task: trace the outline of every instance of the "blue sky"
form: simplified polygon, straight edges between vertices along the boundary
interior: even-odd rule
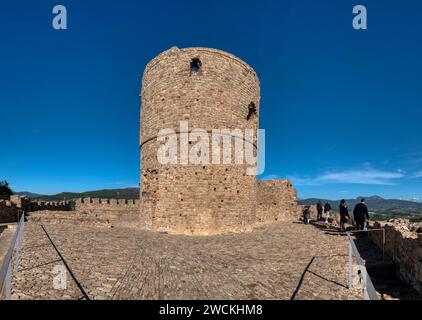
[[[266,129],[266,171],[260,178],[287,177],[292,179],[301,197],[347,198],[373,194],[403,198],[422,197],[422,90],[421,85],[422,63],[422,5],[420,1],[363,0],[359,2],[346,0],[236,1],[27,1],[2,3],[0,14],[0,118],[3,135],[0,151],[0,178],[8,179],[15,190],[50,193],[136,186],[139,182],[139,153],[138,132],[140,79],[146,63],[159,53],[173,46],[183,47],[200,46],[218,48],[233,53],[249,63],[258,72],[262,88],[260,127]],[[352,28],[352,7],[357,4],[365,4],[368,10],[368,31],[357,31]],[[57,4],[66,5],[68,12],[68,30],[58,31],[52,28],[52,7]]]

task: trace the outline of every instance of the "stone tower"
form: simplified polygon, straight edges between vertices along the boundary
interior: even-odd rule
[[[247,164],[236,164],[232,153],[232,163],[211,163],[211,148],[210,152],[210,164],[181,164],[180,148],[177,152],[179,163],[163,164],[157,159],[157,153],[162,142],[156,141],[161,129],[172,129],[176,133],[179,144],[193,129],[200,128],[211,134],[213,129],[253,129],[254,133],[252,141],[242,137],[241,141],[257,151],[257,134],[260,99],[260,86],[258,77],[252,68],[234,55],[219,50],[204,48],[190,48],[184,49],[172,48],[155,57],[146,67],[142,82],[142,99],[140,133],[141,163],[141,225],[147,229],[177,234],[199,234],[203,235],[245,231],[250,229],[256,218],[257,181],[255,175],[248,175],[246,171]],[[237,134],[232,130],[229,138],[234,149]],[[188,128],[180,126],[181,121],[188,123]],[[189,150],[196,142],[189,141]],[[213,138],[209,135],[210,145]],[[219,154],[223,160],[223,151]]]

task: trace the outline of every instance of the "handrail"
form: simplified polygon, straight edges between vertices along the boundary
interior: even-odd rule
[[[24,225],[25,213],[26,212],[22,211],[17,228],[12,238],[7,252],[2,264],[0,271],[0,299],[10,300],[11,296],[12,267],[12,263],[13,253],[16,252],[15,265],[15,270],[18,271],[19,259],[19,250],[20,244],[22,237]]]
[[[349,240],[349,289],[353,288],[353,278],[352,280],[353,269],[352,262],[353,258],[353,254],[356,256],[357,263],[360,267],[360,273],[358,274],[364,286],[364,300],[379,300],[379,297],[377,293],[369,275],[366,268],[366,261],[361,257],[354,240],[351,236],[354,233],[374,231],[381,231],[385,232],[385,229],[372,229],[370,230],[358,231],[346,232]],[[385,234],[383,240],[385,241]]]

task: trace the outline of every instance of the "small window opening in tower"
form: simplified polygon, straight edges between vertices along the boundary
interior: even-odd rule
[[[251,102],[248,107],[248,114],[247,119],[248,121],[252,118],[251,117],[257,114],[257,110],[255,104],[252,102]]]
[[[202,63],[199,58],[193,58],[191,62],[191,73],[197,73],[199,72],[202,65]]]

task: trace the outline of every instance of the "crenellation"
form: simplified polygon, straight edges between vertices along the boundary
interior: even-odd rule
[[[64,211],[68,211],[72,210],[72,202],[70,201],[30,201],[30,209],[25,211],[28,211],[26,212],[41,211],[45,210]]]
[[[37,209],[31,211],[38,211],[31,214],[31,221],[41,221],[51,223],[71,223],[71,224],[112,227],[116,226],[133,227],[138,227],[139,200],[117,199],[93,198],[79,198],[66,203],[69,207],[70,212],[65,214],[61,213],[64,203],[42,202]]]
[[[124,210],[139,209],[139,200],[130,199],[119,199],[97,198],[82,198],[74,201],[75,203],[75,209],[80,211],[87,210]]]

